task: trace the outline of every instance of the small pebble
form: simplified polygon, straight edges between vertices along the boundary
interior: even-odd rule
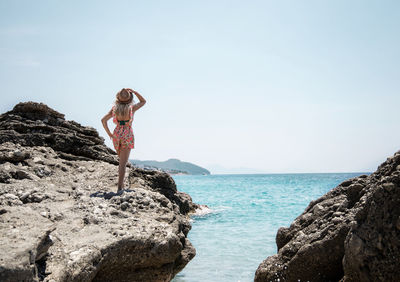
[[[129,206],[130,206],[128,202],[123,202],[121,205],[121,209],[123,210],[127,210],[125,209],[129,208]]]
[[[82,166],[81,165],[78,169],[78,172],[82,173],[86,171],[86,168]]]

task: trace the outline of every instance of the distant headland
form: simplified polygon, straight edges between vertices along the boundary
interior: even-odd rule
[[[166,172],[170,174],[180,174],[203,175],[209,175],[210,171],[197,165],[187,162],[180,161],[179,159],[174,159],[172,158],[165,161],[146,160],[140,161],[142,160],[129,160],[135,166],[146,169],[159,170]]]

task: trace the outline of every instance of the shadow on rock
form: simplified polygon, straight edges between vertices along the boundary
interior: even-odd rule
[[[134,192],[134,190],[129,189],[125,189],[117,192],[108,192],[98,191],[94,193],[90,194],[90,197],[97,197],[107,199],[107,200],[110,199],[115,196],[120,196],[126,192]]]

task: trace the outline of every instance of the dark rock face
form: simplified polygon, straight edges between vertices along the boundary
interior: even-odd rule
[[[47,125],[64,116],[42,104],[24,103],[16,106],[10,115],[14,117],[18,116],[26,122],[26,129],[22,121],[12,129],[1,129],[0,164],[0,281],[166,281],[170,281],[195,255],[195,249],[187,238],[191,227],[188,215],[197,205],[191,202],[190,196],[177,190],[172,178],[165,173],[130,169],[129,178],[124,182],[127,189],[120,193],[115,193],[118,174],[118,168],[111,160],[115,157],[105,149],[99,155],[94,148],[106,148],[104,143],[85,144],[88,155],[84,155],[70,144],[68,148],[60,149],[49,141],[53,137],[33,128],[37,117],[41,121],[48,118],[46,126],[53,127],[59,134],[57,138],[63,138],[62,131],[66,130],[65,138],[79,144],[85,141],[84,127],[76,125],[79,133],[60,125]],[[0,116],[2,122],[14,120],[4,114]],[[101,140],[96,131],[93,136]],[[75,123],[62,121],[70,126]],[[19,127],[15,133],[11,134],[15,127]]]
[[[276,238],[278,253],[264,260],[259,266],[255,275],[255,281],[399,281],[400,271],[400,151],[379,166],[378,170],[369,176],[363,175],[344,182],[320,198],[311,202],[302,214],[296,218],[289,228],[282,227],[278,231]]]
[[[44,146],[53,148],[62,157],[66,159],[74,160],[78,159],[83,160],[100,160],[115,164],[118,164],[116,154],[104,144],[104,140],[94,128],[81,126],[80,124],[73,121],[66,121],[63,114],[59,113],[42,103],[27,102],[17,104],[14,109],[4,114],[0,115],[0,144],[6,142],[11,142],[15,144],[20,144],[24,146]]]
[[[344,281],[400,281],[400,152],[398,152],[379,167],[377,171],[373,175],[373,181],[371,181],[371,187],[359,204],[360,207],[356,215],[356,224],[353,225],[344,243],[345,247],[345,253],[343,261],[344,273]]]
[[[137,168],[130,171],[129,178],[131,185],[137,183],[152,190],[160,193],[167,197],[169,200],[178,205],[182,214],[187,214],[190,212],[194,212],[200,206],[192,202],[190,195],[182,192],[177,191],[176,185],[173,179],[168,174],[156,171],[151,171]]]

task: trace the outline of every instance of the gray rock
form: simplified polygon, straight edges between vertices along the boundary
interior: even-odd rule
[[[400,151],[378,167],[377,171],[368,176],[364,175],[345,181],[320,198],[311,202],[302,214],[296,218],[289,228],[283,227],[279,229],[276,238],[278,253],[269,257],[260,264],[255,274],[255,281],[308,281],[397,281],[400,276],[400,234],[398,226],[400,211],[400,171],[396,169],[400,162]]]
[[[59,152],[59,156],[66,159],[77,160],[102,160],[114,164],[118,164],[115,152],[104,145],[104,140],[94,128],[81,126],[80,124],[73,121],[66,121],[63,115],[41,103],[27,102],[17,104],[14,109],[4,114],[0,115],[0,143],[11,142],[15,144],[20,144],[24,146],[43,146],[50,147]],[[0,152],[0,161],[18,162],[30,157],[24,153],[16,151],[16,154],[5,155]],[[46,123],[42,122],[46,119]]]
[[[169,281],[195,256],[195,249],[186,238],[191,227],[188,215],[191,207],[195,206],[189,195],[177,191],[175,184],[167,174],[137,172],[127,179],[125,185],[128,189],[115,194],[118,168],[115,156],[104,144],[102,139],[94,129],[82,126],[72,121],[65,121],[64,116],[42,104],[32,103],[20,103],[13,110],[0,116],[0,165],[4,173],[0,175],[0,224],[0,281]],[[128,166],[127,175],[132,174]]]
[[[186,214],[194,213],[199,206],[197,204],[193,203],[191,197],[186,193],[177,191],[175,183],[170,175],[164,172],[156,171],[151,171],[138,168],[131,168],[129,175],[129,182],[132,189],[138,185],[144,187],[150,190],[155,191],[163,195],[173,203],[175,203],[179,208],[181,213]],[[148,201],[144,201],[145,204]],[[167,202],[162,203],[166,204]]]
[[[129,209],[129,205],[130,206],[128,202],[123,202],[120,207],[121,207],[121,208],[123,211],[127,209],[128,207]]]
[[[51,232],[55,229],[54,225],[48,220],[44,218],[32,209],[28,207],[9,207],[8,212],[0,216],[0,226],[1,234],[0,247],[2,251],[0,253],[0,281],[39,281],[38,274],[37,264],[46,254],[49,248],[53,243],[50,237]],[[24,217],[27,220],[19,220]],[[20,218],[14,216],[18,214]]]
[[[20,169],[15,172],[16,174],[16,178],[19,179],[29,179],[33,180],[34,178],[32,174],[24,170],[20,170]]]
[[[10,183],[10,179],[12,178],[10,173],[9,172],[4,170],[0,170],[0,183]]]

